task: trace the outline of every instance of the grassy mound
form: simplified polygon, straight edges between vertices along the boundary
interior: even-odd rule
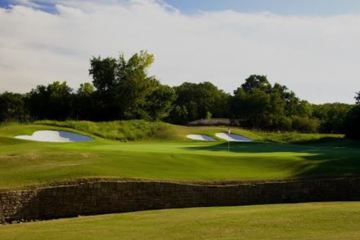
[[[125,141],[148,140],[186,140],[186,134],[206,134],[212,136],[217,132],[225,131],[227,127],[189,127],[169,124],[161,122],[150,122],[142,120],[130,120],[128,121],[95,122],[85,121],[65,121],[61,122],[57,121],[38,121],[34,124],[56,127],[68,128],[87,133],[103,138],[113,140]],[[254,139],[261,139],[261,136],[258,135],[243,129],[235,129],[236,132],[250,137]]]
[[[58,121],[39,121],[35,124],[41,125],[45,125],[55,127],[69,128],[86,133],[87,133],[103,138],[113,140],[126,141],[130,141],[148,139],[166,139],[171,138],[171,125],[161,122],[149,122],[142,120],[134,120],[130,121],[121,121],[101,122],[79,121],[66,121],[62,122]]]
[[[205,134],[214,137],[217,132],[222,132],[227,131],[227,127],[189,127],[169,124],[161,122],[150,122],[142,120],[131,120],[127,121],[96,122],[84,121],[38,121],[34,124],[55,127],[70,128],[79,131],[107,139],[123,141],[146,140],[184,140],[187,134]],[[320,134],[314,133],[310,134],[294,132],[267,132],[252,130],[252,131],[239,128],[232,128],[232,132],[249,138],[258,141],[263,141],[287,143],[296,143],[320,140],[326,138],[333,138],[338,139],[343,137],[343,135],[337,134]]]
[[[122,214],[105,215],[92,217],[84,217],[73,219],[66,219],[50,221],[0,226],[0,239],[5,240],[15,239],[22,240],[49,239],[53,240],[62,239],[67,240],[74,239],[81,240],[102,239],[113,240],[148,239],[157,240],[204,239],[208,240],[217,239],[243,239],[250,240],[273,239],[312,240],[335,240],[340,239],[355,240],[360,239],[360,203],[355,201],[350,203],[318,203],[256,206],[211,208],[202,208],[150,211]]]

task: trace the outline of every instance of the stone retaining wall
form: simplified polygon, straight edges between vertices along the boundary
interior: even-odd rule
[[[232,182],[217,184],[195,184],[164,182],[144,181],[98,180],[55,186],[42,187],[31,189],[0,192],[0,222],[4,223],[9,222],[51,219],[84,215],[127,212],[155,209],[197,207],[220,206],[229,206],[259,204],[328,201],[351,201],[360,200],[360,177],[346,178],[277,181],[257,182]]]

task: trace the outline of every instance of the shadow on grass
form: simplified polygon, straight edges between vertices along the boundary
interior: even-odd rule
[[[309,177],[332,176],[356,176],[360,175],[360,142],[336,138],[328,138],[302,142],[294,144],[260,142],[242,143],[230,143],[230,148],[228,148],[228,143],[223,143],[214,145],[206,146],[187,147],[186,149],[190,151],[198,151],[202,150],[223,152],[228,151],[232,153],[273,153],[268,157],[272,159],[276,158],[276,153],[288,153],[289,160],[294,159],[295,155],[299,159],[303,160],[302,164],[297,165],[294,170],[294,178]],[[282,154],[281,158],[284,159],[287,155]],[[261,155],[262,159],[267,156]]]
[[[346,147],[356,147],[360,148],[360,141],[355,141],[344,138],[332,137],[326,137],[324,138],[316,139],[300,141],[295,142],[294,144],[302,145],[323,146],[321,145],[328,147],[332,146],[339,147],[341,146]]]

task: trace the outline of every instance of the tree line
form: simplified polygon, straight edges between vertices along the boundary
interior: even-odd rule
[[[251,75],[230,95],[209,82],[197,83],[186,82],[178,86],[172,87],[160,83],[155,76],[148,75],[148,70],[154,60],[154,56],[145,51],[141,51],[128,58],[121,54],[118,58],[108,57],[104,58],[98,57],[91,58],[89,73],[92,77],[92,83],[83,83],[75,90],[70,88],[66,82],[54,82],[46,86],[40,85],[25,94],[7,92],[0,94],[0,121],[29,121],[45,119],[64,120],[69,119],[103,121],[133,119],[144,119],[154,121],[161,120],[172,123],[185,124],[195,120],[202,119],[222,118],[235,119],[242,127],[270,130],[314,132],[343,133],[352,129],[348,135],[352,137],[354,132],[351,122],[359,120],[359,108],[360,94],[356,96],[357,104],[353,105],[339,103],[315,105],[298,98],[295,93],[279,83],[271,84],[265,75]]]

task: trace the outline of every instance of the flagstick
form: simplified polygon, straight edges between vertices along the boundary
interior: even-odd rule
[[[228,152],[230,152],[230,141],[228,138]],[[229,127],[228,129],[228,134],[230,138],[231,131]]]

